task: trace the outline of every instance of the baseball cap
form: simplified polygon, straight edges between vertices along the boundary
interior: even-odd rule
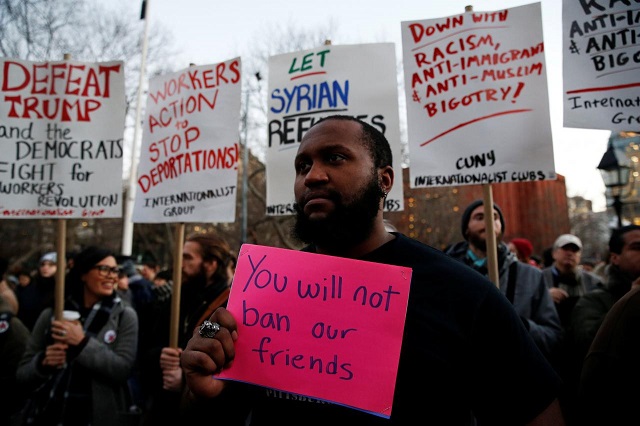
[[[55,252],[48,252],[41,257],[39,263],[45,262],[49,262],[56,263],[57,261],[57,253]]]
[[[564,234],[559,236],[556,240],[554,244],[554,249],[563,247],[570,244],[577,246],[579,250],[582,250],[582,243],[580,239],[576,236],[571,234]]]

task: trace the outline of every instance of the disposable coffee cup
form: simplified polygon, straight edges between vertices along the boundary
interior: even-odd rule
[[[63,313],[63,320],[69,321],[72,322],[79,322],[80,318],[80,314],[78,311],[68,310],[64,310]]]

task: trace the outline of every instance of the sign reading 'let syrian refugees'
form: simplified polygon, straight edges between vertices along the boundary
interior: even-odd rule
[[[271,56],[269,60],[268,135],[266,154],[266,165],[267,215],[285,215],[294,214],[293,203],[293,185],[295,180],[294,159],[301,141],[307,130],[321,118],[336,114],[355,116],[370,124],[384,134],[389,142],[392,151],[394,167],[399,171],[402,158],[401,152],[395,47],[393,43],[379,43],[356,45],[328,45],[310,50]],[[384,211],[400,211],[404,209],[403,186],[399,184],[393,187],[385,200]]]
[[[402,22],[402,32],[410,164],[410,184],[412,188],[547,180],[556,178],[550,122],[540,3],[492,12],[470,12],[438,19]]]
[[[124,86],[124,66],[122,62],[84,63],[72,61],[46,62],[33,62],[0,57],[0,200],[0,218],[21,219],[52,218],[116,218],[122,216],[122,167],[125,109]]]

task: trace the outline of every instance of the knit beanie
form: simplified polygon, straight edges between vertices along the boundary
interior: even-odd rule
[[[530,258],[533,253],[533,245],[528,239],[524,238],[515,238],[510,241],[517,249],[520,254],[526,258]]]
[[[472,212],[479,206],[484,204],[482,198],[474,201],[467,207],[463,213],[461,220],[461,227],[462,235],[465,240],[467,240],[466,233]],[[504,234],[505,224],[503,214],[499,206],[494,203],[494,207],[498,214],[502,229],[502,234]]]

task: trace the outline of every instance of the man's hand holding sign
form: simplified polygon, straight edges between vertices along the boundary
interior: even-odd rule
[[[235,361],[232,367],[221,371],[219,378],[232,379],[339,403],[386,417],[390,417],[412,269],[267,247],[244,245],[241,251],[227,310],[236,318],[239,338],[233,347],[230,339],[221,340],[230,358],[235,351]],[[219,312],[221,324],[224,331],[225,317]],[[219,367],[227,361],[221,358],[215,362]],[[375,342],[376,350],[372,352],[371,345]]]

